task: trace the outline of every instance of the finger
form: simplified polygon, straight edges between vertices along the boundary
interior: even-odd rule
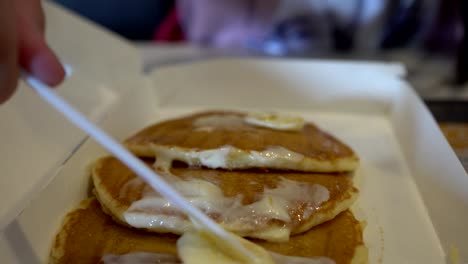
[[[44,35],[45,27],[45,18],[44,11],[42,7],[41,0],[28,0],[33,3],[31,3],[26,6],[30,8],[30,14],[32,18],[34,18],[35,25],[36,25],[40,32]]]
[[[65,73],[64,69],[62,65],[56,56],[51,49],[46,46],[39,50],[31,59],[27,68],[28,71],[41,80],[45,83],[51,86],[55,86],[61,83],[65,77]]]
[[[48,85],[54,86],[60,83],[64,78],[65,72],[60,62],[57,57],[47,45],[43,37],[39,32],[31,30],[31,28],[24,28],[18,32],[20,32],[19,43],[19,63],[22,67]]]
[[[26,12],[18,12],[17,17],[18,17],[19,37],[19,43],[18,47],[19,57],[19,64],[32,74],[50,86],[58,85],[64,79],[65,73],[63,67],[54,52],[49,48],[44,39],[43,32],[37,24],[38,18],[34,18],[37,16],[42,16],[42,12],[30,10]],[[19,3],[30,2],[32,0],[20,0]]]
[[[9,0],[7,1],[0,1],[0,103],[4,102],[11,97],[16,88],[18,75],[17,56],[17,47],[16,20],[14,14],[11,10],[13,10],[13,2]]]
[[[44,12],[42,7],[41,0],[13,0],[16,7],[16,11],[18,16],[23,16],[31,22],[31,26],[38,29],[42,33],[44,33],[45,27],[45,19]]]

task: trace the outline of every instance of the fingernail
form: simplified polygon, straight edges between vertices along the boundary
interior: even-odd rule
[[[32,60],[30,65],[30,69],[31,73],[45,83],[51,86],[55,86],[62,82],[65,76],[65,72],[61,64],[53,53],[49,52],[41,52],[35,56]]]

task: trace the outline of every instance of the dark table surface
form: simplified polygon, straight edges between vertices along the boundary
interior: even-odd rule
[[[451,100],[449,101],[426,101],[426,103],[438,122],[444,134],[467,171],[468,171],[468,101],[457,101]]]

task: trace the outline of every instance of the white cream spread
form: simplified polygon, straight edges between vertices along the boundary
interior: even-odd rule
[[[303,129],[304,125],[304,120],[301,116],[286,115],[274,113],[249,113],[244,119],[246,123],[257,126],[276,130],[293,131],[299,131]]]
[[[182,180],[177,178],[177,180],[171,178],[174,188],[183,195],[190,203],[216,219],[226,229],[236,233],[273,241],[287,241],[291,229],[287,226],[291,221],[290,215],[299,203],[304,205],[300,219],[308,219],[322,203],[329,199],[329,190],[323,186],[317,184],[309,185],[304,183],[283,179],[278,183],[276,188],[265,189],[263,193],[255,202],[245,205],[241,203],[242,196],[226,197],[218,186],[208,181],[197,179]],[[182,233],[190,228],[191,223],[176,206],[154,192],[148,191],[140,200],[133,202],[123,216],[129,225],[140,228],[144,228],[167,232]],[[282,221],[284,225],[273,228],[266,223],[274,219]],[[136,180],[131,180],[129,184],[134,185]]]
[[[276,242],[289,240],[290,231],[291,214],[299,214],[293,210],[299,206],[302,208],[300,219],[308,219],[322,203],[329,200],[329,190],[323,186],[317,184],[311,185],[304,183],[283,179],[272,189],[267,188],[253,203],[244,205],[240,195],[233,197],[226,197],[218,186],[208,181],[200,179],[182,179],[177,177],[170,172],[172,161],[179,158],[178,154],[191,156],[178,148],[155,147],[157,160],[154,166],[161,176],[165,177],[173,186],[178,191],[193,205],[212,217],[226,229],[240,235],[254,237]],[[139,228],[144,228],[161,232],[169,232],[181,234],[191,228],[191,222],[176,206],[149,188],[145,188],[141,199],[132,203],[123,216],[125,220],[129,225]],[[202,155],[194,155],[198,159],[203,160],[205,164],[219,165],[229,163],[227,157],[232,149],[227,147],[225,151],[218,151],[206,152]],[[259,160],[264,160],[268,161],[273,158],[287,156],[289,160],[299,158],[280,148],[273,151],[266,151],[256,156]],[[125,195],[130,189],[140,187],[142,181],[138,179],[132,179],[121,188],[121,195]],[[272,226],[267,224],[272,220],[279,220],[284,224]]]
[[[303,155],[279,146],[271,147],[263,151],[247,150],[243,150],[230,146],[224,146],[216,149],[202,150],[190,149],[172,146],[170,147],[159,145],[152,145],[156,157],[168,157],[164,161],[178,160],[186,163],[191,166],[203,166],[215,169],[219,168],[232,169],[240,169],[256,167],[261,167],[279,169],[295,169],[304,159]],[[161,163],[160,158],[157,162]],[[167,166],[166,163],[161,166]]]

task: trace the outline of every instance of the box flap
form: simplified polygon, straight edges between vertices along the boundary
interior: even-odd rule
[[[8,102],[0,107],[0,121],[2,125],[2,136],[0,140],[0,165],[2,172],[0,179],[0,230],[21,212],[24,207],[50,180],[66,160],[87,136],[67,122],[64,118],[45,103],[29,88],[21,82],[15,96]],[[44,5],[47,21],[47,39],[62,61],[71,67],[72,74],[58,89],[59,93],[94,121],[100,121],[113,105],[126,90],[145,83],[140,71],[142,63],[138,50],[123,40],[87,22],[65,10],[45,1]]]
[[[373,110],[383,112],[388,111],[390,106],[388,98],[393,96],[400,91],[393,88],[401,85],[401,77],[405,77],[406,71],[402,64],[392,63],[296,59],[243,59],[224,58],[202,61],[195,64],[180,64],[156,69],[150,75],[157,90],[160,101],[162,107],[203,107],[218,108],[241,107],[257,109],[286,109],[293,110],[316,109],[336,111],[348,110],[369,112]],[[255,87],[245,85],[245,77],[249,77],[249,83],[254,83]],[[353,73],[353,80],[349,81],[349,73]]]

